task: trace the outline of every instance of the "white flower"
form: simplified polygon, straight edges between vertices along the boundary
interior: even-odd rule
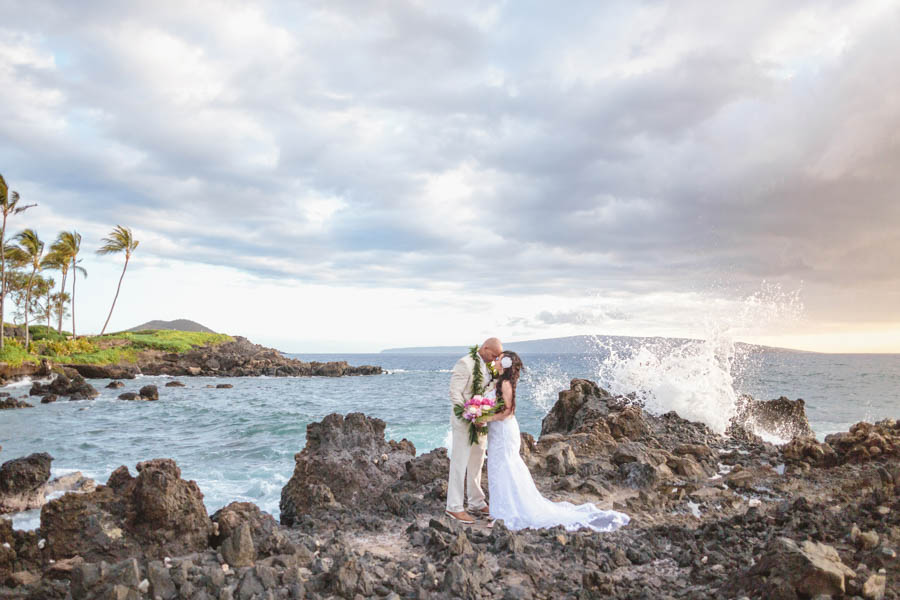
[[[502,367],[502,368],[507,369],[511,367],[512,363],[511,357],[505,356],[501,359],[500,363]]]

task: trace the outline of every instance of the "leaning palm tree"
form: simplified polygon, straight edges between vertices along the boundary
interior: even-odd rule
[[[139,241],[134,239],[130,228],[119,225],[110,233],[110,235],[102,240],[105,244],[96,252],[102,255],[125,252],[125,262],[111,309],[100,335],[104,335],[115,306],[120,291],[123,278],[132,254],[139,244]]]
[[[57,250],[55,242],[50,248],[48,253],[44,257],[41,262],[41,268],[43,271],[52,270],[57,270],[61,272],[62,276],[61,292],[65,292],[65,277],[69,267],[69,258]],[[54,283],[48,286],[46,291],[47,299],[46,313],[47,319],[47,331],[49,334],[52,313],[51,298],[55,282],[51,279],[49,280]],[[61,310],[59,306],[56,309]]]
[[[77,256],[80,250],[81,236],[78,232],[74,230],[70,232],[65,231],[60,233],[57,238],[51,246],[51,253],[56,254],[65,259],[64,263],[59,266],[62,274],[61,292],[65,292],[66,279],[69,269],[73,268],[73,284],[71,297],[72,307],[72,316],[73,322],[72,327],[73,338],[75,335],[75,318],[74,303],[75,283],[77,272],[81,272],[85,277],[88,273],[81,267],[77,266],[78,261]],[[62,333],[62,323],[64,310],[62,306],[59,307],[58,328],[58,333]],[[62,294],[59,298],[63,298]]]
[[[4,316],[5,300],[7,293],[7,280],[5,251],[6,247],[6,240],[5,235],[8,216],[19,214],[36,205],[19,205],[20,197],[16,191],[10,191],[4,179],[0,174],[0,212],[2,212],[2,226],[0,226],[0,349],[4,348]]]
[[[26,287],[26,293],[24,313],[25,345],[25,350],[29,348],[30,342],[29,319],[29,310],[31,299],[32,286],[35,275],[40,268],[44,249],[44,244],[33,229],[26,229],[13,236],[17,244],[11,249],[14,261],[32,268]]]

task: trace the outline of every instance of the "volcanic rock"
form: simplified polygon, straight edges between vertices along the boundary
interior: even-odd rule
[[[65,365],[65,367],[75,370],[83,377],[89,379],[111,379],[115,380],[126,379],[133,379],[141,372],[137,367],[125,364],[111,365],[71,364]]]
[[[217,524],[216,532],[210,537],[211,547],[219,547],[227,562],[234,567],[247,566],[253,563],[256,559],[276,555],[293,554],[296,549],[270,514],[263,512],[254,504],[245,502],[233,502],[212,515],[211,520]]]
[[[87,383],[81,375],[76,375],[70,379],[65,373],[58,373],[52,381],[46,384],[35,381],[32,385],[29,394],[35,396],[44,396],[48,394],[54,394],[58,396],[67,396],[72,400],[84,400],[96,398],[101,394],[91,385]]]
[[[145,385],[140,389],[139,394],[141,398],[145,400],[154,401],[159,400],[159,394],[158,389],[156,385]]]
[[[173,381],[167,382],[164,387],[185,387],[185,384],[179,381],[175,380]]]
[[[812,437],[814,434],[810,426],[805,410],[805,403],[803,399],[791,400],[783,396],[773,400],[759,401],[748,395],[742,395],[739,399],[736,416],[732,420],[755,433],[768,433],[785,440],[789,440],[799,437]]]
[[[850,462],[857,463],[866,462],[875,458],[884,458],[900,456],[900,423],[892,419],[887,419],[874,424],[862,422],[852,426],[848,432],[832,434],[825,437],[825,442],[835,450],[840,463]]]
[[[346,362],[306,362],[286,357],[280,351],[255,344],[240,336],[235,336],[234,341],[209,345],[178,354],[155,351],[143,351],[138,358],[138,366],[141,372],[148,375],[240,377],[247,376],[323,376],[372,375],[384,373],[379,366],[351,366]]]
[[[856,576],[852,569],[843,564],[837,552],[832,546],[810,541],[806,541],[799,545],[791,539],[779,536],[768,545],[758,564],[750,568],[743,584],[755,587],[759,577],[767,577],[765,588],[771,590],[770,594],[762,597],[784,597],[785,589],[792,591],[802,598],[813,598],[821,595],[838,596],[845,592],[845,578]]]
[[[559,399],[542,422],[541,435],[552,433],[567,433],[576,430],[589,420],[595,420],[606,416],[609,411],[606,403],[612,399],[611,395],[592,381],[581,379],[576,379],[571,382],[570,389],[559,392]]]
[[[15,512],[39,507],[43,504],[44,496],[43,487],[50,478],[50,467],[53,457],[46,453],[35,453],[26,457],[13,459],[4,463],[0,467],[0,513]]]
[[[25,408],[33,408],[33,405],[21,400],[18,400],[14,398],[9,397],[0,399],[0,410],[10,409]]]
[[[106,386],[104,386],[108,389],[120,389],[126,386],[125,385],[122,381],[115,380],[117,381],[112,381]]]
[[[282,492],[280,506],[282,524],[290,526],[300,516],[335,503],[356,507],[361,507],[376,501],[391,484],[406,473],[406,463],[415,456],[415,447],[407,440],[386,442],[384,438],[385,423],[379,419],[368,417],[361,413],[350,413],[345,417],[338,414],[329,415],[319,423],[308,424],[305,448],[295,456],[295,471]]]
[[[195,481],[184,481],[175,462],[169,459],[155,459],[137,464],[138,476],[133,478],[120,467],[105,487],[101,486],[94,492],[82,494],[67,494],[46,504],[41,513],[41,532],[47,539],[47,554],[55,560],[78,555],[91,562],[102,559],[113,560],[134,556],[154,558],[205,549],[213,528],[202,501],[202,495]]]

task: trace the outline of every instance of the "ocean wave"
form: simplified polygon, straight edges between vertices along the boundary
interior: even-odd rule
[[[717,433],[723,434],[736,413],[741,384],[755,367],[754,352],[750,347],[738,345],[734,338],[739,335],[752,335],[775,323],[799,319],[802,309],[797,292],[783,292],[779,287],[764,284],[758,292],[745,298],[738,311],[710,320],[709,316],[698,317],[702,322],[697,326],[708,333],[700,340],[681,340],[665,339],[646,343],[636,348],[617,348],[598,338],[599,357],[596,375],[600,384],[614,394],[633,395],[648,410],[656,414],[675,411],[683,418],[704,423]]]

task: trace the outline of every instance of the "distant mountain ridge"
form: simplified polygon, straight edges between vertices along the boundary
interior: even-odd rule
[[[636,348],[649,343],[658,343],[662,342],[681,343],[693,341],[687,338],[647,337],[594,335],[579,335],[573,336],[504,343],[504,348],[520,353],[545,354],[582,354],[595,352],[599,347],[609,345],[619,348],[630,347]],[[469,347],[461,346],[434,346],[432,347],[411,347],[383,349],[381,353],[434,354],[463,354],[467,352]],[[769,349],[793,352],[793,350],[765,347]],[[737,343],[742,346],[753,346],[750,344]]]
[[[151,329],[160,330],[172,330],[192,332],[217,333],[209,328],[194,321],[186,319],[178,319],[170,321],[153,320],[127,330],[131,332]]]

